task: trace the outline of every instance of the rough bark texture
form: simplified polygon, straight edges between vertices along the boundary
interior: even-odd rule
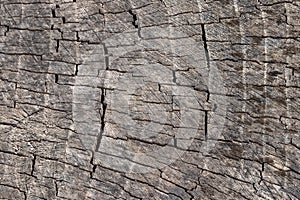
[[[300,199],[300,120],[299,116],[300,106],[300,49],[300,2],[295,0],[220,0],[216,1],[188,0],[0,0],[0,195],[0,199],[199,199]]]

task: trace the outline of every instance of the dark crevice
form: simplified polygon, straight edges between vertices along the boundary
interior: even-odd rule
[[[58,74],[55,74],[55,83],[58,83]]]
[[[105,101],[106,90],[103,88],[101,88],[101,99],[100,99],[102,107],[102,113],[100,114],[101,116],[101,125],[100,130],[97,141],[96,150],[97,152],[100,146],[101,141],[103,132],[104,132],[105,124],[105,117],[107,105]]]
[[[205,25],[203,24],[201,24],[202,34],[203,45],[204,47],[206,59],[208,71],[208,73],[210,73],[210,58],[207,44],[207,40],[206,36]],[[210,98],[210,94],[208,91],[207,102],[208,102]],[[208,75],[208,81],[209,79],[209,74]],[[209,85],[209,80],[208,83]]]
[[[78,72],[79,68],[78,70],[79,65],[77,64],[76,63],[75,70],[75,76],[79,75],[78,74]]]
[[[159,1],[162,2],[165,8],[167,8],[167,7],[166,3],[162,0]]]
[[[56,40],[57,45],[56,46],[56,51],[58,54],[59,48],[59,40]]]
[[[92,180],[93,176],[93,173],[95,173],[96,169],[97,166],[94,164],[94,152],[92,152],[92,157],[90,163],[93,167],[91,172],[90,173],[90,177]]]
[[[10,29],[9,26],[5,26],[7,30],[4,32],[4,36],[8,35],[7,34],[7,31],[8,33]]]
[[[207,94],[207,97],[206,102],[209,102],[210,98],[210,94],[209,90],[206,90]]]
[[[24,190],[23,195],[24,193],[24,200],[27,200],[27,194]]]
[[[63,24],[67,23],[66,22],[66,18],[64,17],[62,17]]]
[[[201,24],[202,34],[202,38],[205,52],[207,63],[208,68],[210,68],[210,60],[208,48],[207,43],[207,41],[205,29],[205,25],[203,24]]]
[[[252,183],[253,188],[255,191],[256,194],[258,191],[258,190],[255,185],[255,183]]]
[[[204,124],[205,128],[204,126],[205,136],[205,141],[209,140],[208,139],[208,111],[205,111],[205,120],[204,118],[205,122],[205,126]]]
[[[31,176],[35,176],[33,174],[34,172],[36,160],[36,155],[34,155],[32,162]]]
[[[97,166],[98,165],[93,165],[93,173],[95,173]]]
[[[55,18],[56,18],[56,16],[55,9],[52,9],[52,17]]]
[[[137,15],[132,12],[134,11],[130,10],[128,11],[131,16],[132,14],[133,19],[132,24],[133,24],[135,28],[139,28],[138,25],[137,19]]]
[[[262,183],[263,179],[263,174],[265,166],[263,165],[265,164],[263,161],[262,165],[262,169],[260,171],[259,169],[260,179],[258,183],[260,185]]]
[[[45,83],[45,93],[49,93],[48,87],[48,83],[46,81]]]
[[[282,75],[284,73],[277,71],[270,71],[272,72],[268,72],[268,75],[275,77],[279,75]]]
[[[17,127],[17,124],[15,124],[4,122],[0,122],[0,125],[8,126]]]
[[[76,40],[79,41],[80,41],[79,33],[80,32],[76,31]]]
[[[14,103],[13,107],[16,108],[16,101],[12,102]]]
[[[56,180],[55,182],[55,187],[56,193],[55,194],[57,198],[58,196],[58,186]]]
[[[291,69],[292,72],[291,73],[292,76],[296,75],[295,74],[294,70],[295,71],[296,70],[292,67],[288,66],[285,68],[290,69]]]

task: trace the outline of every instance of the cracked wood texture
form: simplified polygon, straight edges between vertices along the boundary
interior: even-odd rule
[[[300,120],[299,116],[300,78],[300,18],[300,2],[296,0],[80,0],[0,0],[0,192],[0,199],[183,199],[300,199]]]

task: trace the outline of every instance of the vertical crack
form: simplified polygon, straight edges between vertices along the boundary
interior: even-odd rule
[[[105,116],[106,112],[107,104],[105,100],[106,90],[105,88],[101,88],[101,96],[100,101],[102,108],[102,112],[100,112],[100,116],[101,124],[99,134],[97,140],[97,142],[95,151],[96,153],[99,149],[102,138],[102,135],[104,131],[105,125]],[[105,70],[108,70],[109,68],[109,57],[108,50],[105,44],[103,44],[104,53],[105,61]]]
[[[77,64],[76,63],[75,70],[75,76],[79,75],[78,74],[79,68],[78,69],[79,65]]]
[[[58,52],[59,48],[59,40],[57,38],[56,43],[57,43],[56,48],[56,52]]]
[[[99,134],[97,139],[96,150],[97,152],[100,146],[101,141],[103,132],[104,132],[105,124],[105,117],[107,105],[105,101],[106,90],[103,88],[101,88],[101,97],[100,101],[102,106],[101,121],[101,125]]]
[[[135,13],[134,14],[132,10],[130,10],[128,11],[131,16],[132,14],[133,19],[132,23],[135,28],[138,29],[138,34],[139,38],[143,39],[142,38],[141,33],[141,29],[139,25],[137,15]]]
[[[34,155],[32,162],[31,176],[35,176],[33,174],[34,172],[36,160],[36,155]]]
[[[209,84],[210,74],[210,59],[207,43],[207,39],[206,35],[205,26],[204,24],[201,24],[202,36],[203,44],[205,52],[206,59],[208,71],[208,83],[206,84]],[[205,133],[205,141],[207,141],[208,137],[208,111],[205,111],[205,123],[204,127]],[[210,97],[209,86],[208,88],[207,95],[207,100],[205,101],[209,102]]]
[[[44,84],[45,86],[45,92],[48,93],[48,87],[47,82],[46,80]]]
[[[55,9],[52,9],[52,17],[55,18],[56,18],[56,16]]]
[[[23,195],[24,193],[24,200],[27,200],[27,194],[24,190]]]
[[[58,188],[57,181],[55,181],[55,187],[56,193],[55,194],[57,198],[58,196]]]
[[[252,183],[252,186],[255,191],[256,194],[258,191],[258,189],[255,184],[256,183]]]
[[[13,108],[16,108],[16,103],[17,103],[15,98],[13,101]],[[18,91],[16,91],[18,87],[18,83],[16,81],[15,86],[15,88],[14,88],[16,92]]]
[[[209,70],[210,68],[210,60],[208,48],[207,43],[206,33],[205,29],[205,25],[203,24],[201,24],[202,36],[203,44],[205,52],[206,59],[207,61],[207,66]]]
[[[209,84],[210,74],[210,58],[208,49],[207,40],[205,28],[205,25],[203,24],[201,24],[202,34],[203,45],[205,53],[207,65],[208,71],[208,83],[206,84]],[[209,101],[210,95],[209,88],[208,91],[207,102]]]
[[[7,36],[7,31],[8,33],[10,29],[8,25],[7,27],[5,24],[6,30],[4,33],[4,36]]]
[[[76,39],[79,43],[80,40],[79,33],[80,32],[76,31]]]
[[[90,178],[93,178],[93,173],[95,173],[97,167],[98,166],[94,164],[94,152],[92,152],[92,157],[90,163],[93,167],[91,172],[90,173]]]
[[[205,141],[209,140],[208,139],[208,111],[205,111],[205,117],[204,122],[205,120],[205,126],[204,124],[205,128],[204,126],[205,137]]]
[[[55,83],[58,83],[58,74],[55,74]]]
[[[260,171],[259,169],[260,179],[258,183],[260,185],[262,183],[263,179],[263,174],[265,166],[264,167],[265,163],[263,161],[262,163],[262,167]]]
[[[133,19],[132,24],[133,24],[135,28],[140,28],[138,26],[137,19],[137,15],[132,12],[134,11],[130,10],[128,11],[131,16],[132,14]]]

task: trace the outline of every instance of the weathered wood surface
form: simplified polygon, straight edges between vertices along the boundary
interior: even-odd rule
[[[300,50],[300,2],[295,0],[222,0],[218,1],[190,0],[21,0],[0,0],[0,199],[185,199],[300,199],[300,105]]]

